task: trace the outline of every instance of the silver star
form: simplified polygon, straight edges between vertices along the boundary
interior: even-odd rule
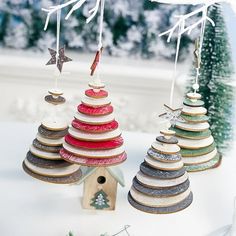
[[[63,47],[59,49],[58,58],[57,56],[57,52],[54,50],[50,48],[48,48],[49,52],[51,56],[51,58],[47,63],[46,65],[51,65],[56,64],[59,71],[61,72],[63,67],[63,63],[65,63],[71,61],[72,61],[72,59],[66,56],[65,55],[65,47]]]
[[[165,119],[169,121],[172,126],[175,126],[177,122],[181,122],[184,123],[185,121],[181,116],[182,108],[174,109],[173,109],[165,104],[164,103],[164,107],[166,112],[158,116]]]

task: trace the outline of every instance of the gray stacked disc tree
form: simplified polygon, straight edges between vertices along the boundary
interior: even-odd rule
[[[144,161],[140,166],[140,170],[133,180],[133,184],[128,195],[128,199],[131,205],[137,209],[145,212],[159,214],[164,214],[176,212],[185,209],[192,203],[193,197],[192,193],[190,189],[190,184],[186,170],[182,161],[177,139],[173,136],[176,132],[169,130],[162,130],[161,134],[152,145],[150,149],[148,150],[147,155]]]
[[[64,97],[62,97],[62,92],[54,90],[51,90],[47,96],[45,97],[45,101],[53,105],[52,110],[54,112],[46,117],[41,124],[38,129],[38,133],[32,144],[28,153],[22,165],[25,172],[31,176],[40,180],[52,183],[63,184],[67,184],[71,183],[76,182],[81,178],[81,171],[78,166],[67,162],[62,159],[59,153],[62,147],[62,144],[64,140],[64,136],[68,133],[68,126],[55,111],[56,106],[64,103],[65,101]]]

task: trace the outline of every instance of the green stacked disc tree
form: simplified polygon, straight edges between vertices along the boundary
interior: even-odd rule
[[[186,122],[177,122],[175,126],[171,129],[176,132],[176,136],[178,139],[178,144],[181,148],[181,153],[186,169],[190,172],[201,171],[217,167],[219,166],[221,159],[221,155],[218,153],[216,145],[210,129],[210,126],[208,121],[207,110],[204,106],[204,101],[201,100],[201,95],[198,92],[188,93],[183,103],[183,107],[181,116]]]

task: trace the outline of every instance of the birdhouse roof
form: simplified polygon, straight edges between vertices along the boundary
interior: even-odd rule
[[[114,179],[123,187],[125,186],[125,183],[123,174],[121,170],[117,167],[107,167],[105,168]],[[85,181],[84,180],[95,172],[99,167],[91,167],[81,166],[80,168],[82,172],[82,177],[78,183],[79,184],[80,184]]]

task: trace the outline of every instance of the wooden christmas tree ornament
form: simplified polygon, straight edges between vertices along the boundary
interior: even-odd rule
[[[172,130],[176,132],[176,136],[178,139],[178,143],[181,148],[181,154],[183,157],[183,161],[188,172],[192,172],[197,171],[201,171],[217,167],[220,165],[221,160],[221,156],[217,151],[215,143],[210,130],[210,126],[208,122],[208,118],[206,115],[207,111],[204,107],[204,102],[200,100],[201,96],[199,93],[196,92],[192,93],[188,93],[186,98],[183,103],[183,108],[181,116],[185,121],[185,123],[177,122],[175,127],[172,127]]]
[[[26,158],[23,162],[23,169],[31,176],[43,181],[60,184],[68,184],[76,182],[80,179],[82,175],[81,171],[77,165],[71,164],[65,161],[61,158],[59,153],[62,146],[64,136],[68,133],[68,127],[66,123],[59,118],[57,118],[54,113],[53,115],[42,121],[42,123],[38,129],[38,133],[31,146]],[[65,102],[62,92],[54,90],[50,90],[48,95],[45,97],[45,101],[54,106],[59,105]]]
[[[104,88],[104,84],[97,80],[93,80],[88,85],[92,88],[85,91],[85,95],[81,103],[77,106],[77,111],[72,122],[72,126],[69,128],[68,133],[65,137],[65,141],[60,152],[61,156],[65,161],[82,166],[81,169],[84,177],[80,180],[80,183],[84,182],[84,191],[83,195],[82,206],[87,209],[104,210],[114,210],[115,206],[117,189],[117,183],[124,185],[123,177],[121,171],[116,167],[111,167],[119,164],[125,161],[127,157],[124,149],[123,140],[121,136],[121,132],[115,119],[113,112],[113,108],[107,92]]]
[[[163,130],[160,132],[162,136],[157,137],[156,141],[151,146],[144,161],[140,166],[140,170],[133,180],[133,184],[128,195],[128,199],[131,205],[137,209],[148,213],[159,214],[166,214],[176,212],[187,208],[192,202],[193,198],[187,173],[181,158],[180,150],[177,139],[173,135],[176,133],[171,130]]]

